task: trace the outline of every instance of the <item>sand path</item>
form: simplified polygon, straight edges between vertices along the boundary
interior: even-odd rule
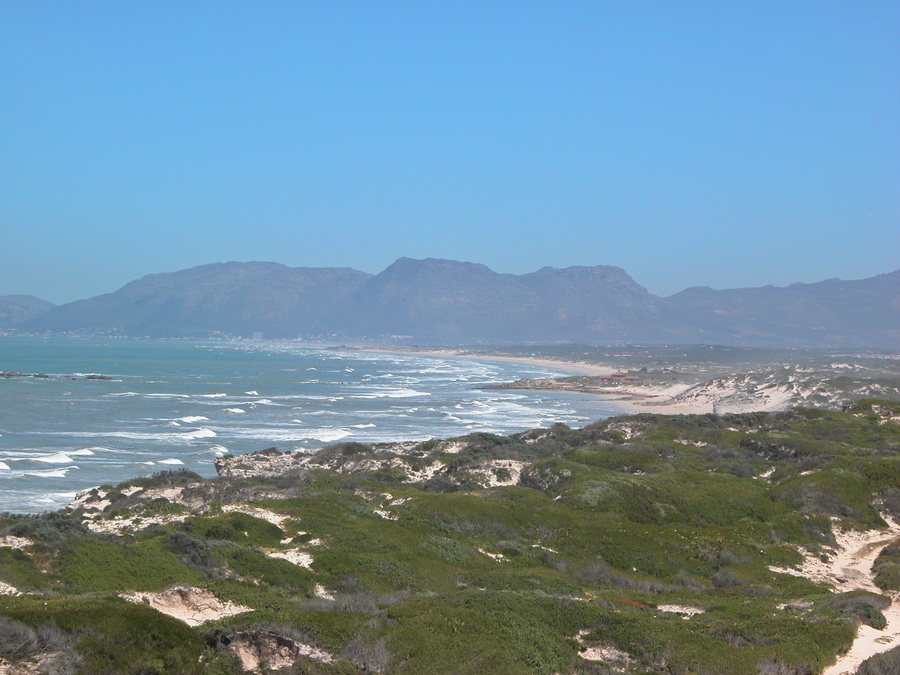
[[[809,558],[801,568],[815,581],[824,581],[833,585],[838,592],[861,590],[884,594],[873,582],[873,565],[883,548],[900,538],[900,525],[886,517],[890,530],[871,530],[863,532],[849,531],[837,533],[836,537],[839,545],[835,556],[827,563]],[[893,603],[882,612],[888,624],[882,631],[866,625],[860,625],[850,650],[838,658],[837,662],[823,671],[822,675],[853,675],[862,662],[874,655],[888,650],[900,644],[900,594],[891,594]]]

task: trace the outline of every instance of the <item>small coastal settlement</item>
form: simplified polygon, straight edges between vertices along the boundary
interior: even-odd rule
[[[85,492],[65,510],[36,516],[4,514],[0,519],[0,664],[3,673],[482,673],[519,674],[676,673],[790,674],[897,671],[900,565],[900,404],[866,398],[841,411],[801,408],[772,412],[687,415],[633,414],[610,418],[576,430],[561,424],[504,437],[478,432],[454,439],[374,445],[342,443],[309,453],[269,450],[216,460],[217,478],[206,479],[187,471],[166,472]]]

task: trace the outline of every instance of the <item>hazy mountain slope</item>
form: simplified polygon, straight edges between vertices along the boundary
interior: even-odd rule
[[[352,290],[371,276],[366,273],[346,268],[290,268],[276,263],[256,262],[244,263],[230,262],[207,265],[171,273],[149,275],[128,284],[116,292],[60,306],[28,323],[27,327],[32,330],[120,329],[131,335],[166,336],[200,336],[216,331],[247,335],[260,331],[269,336],[290,336],[317,330],[323,309],[341,301]]]
[[[898,347],[900,343],[900,271],[857,281],[828,280],[820,283],[717,291],[709,288],[692,288],[664,299],[650,293],[620,268],[610,266],[546,268],[524,275],[500,274],[481,264],[448,260],[401,258],[376,276],[346,268],[291,268],[275,263],[217,263],[171,273],[145,276],[115,292],[57,307],[20,324],[22,330],[65,331],[117,330],[130,335],[203,337],[215,332],[246,336],[261,332],[267,337],[332,336],[380,341],[399,337],[420,343],[537,342],[720,344],[765,346]]]
[[[890,348],[900,346],[900,269],[893,272],[862,280],[848,281],[833,279],[811,284],[796,283],[786,287],[767,287],[724,290],[720,291],[705,287],[690,288],[663,300],[669,323],[681,322],[680,332],[692,341],[718,342],[727,344],[865,346]]]
[[[483,265],[439,259],[416,260],[401,258],[357,290],[351,300],[352,312],[342,317],[334,316],[335,323],[351,334],[376,336],[393,334],[410,335],[422,340],[445,341],[463,341],[471,339],[503,339],[529,328],[540,303],[539,298],[522,285],[517,276],[497,273]]]
[[[660,333],[658,318],[660,313],[659,298],[638,284],[622,269],[613,266],[577,267],[562,268],[546,267],[521,277],[523,283],[540,297],[541,303],[535,319],[540,330],[535,337],[557,340],[576,340],[594,342],[654,340]]]
[[[52,303],[30,295],[7,295],[0,297],[0,328],[11,328],[40,315],[54,307]]]
[[[605,266],[558,269],[549,267],[527,275],[498,274],[483,265],[439,259],[416,260],[402,258],[371,279],[353,294],[351,314],[334,319],[350,335],[408,335],[420,340],[443,342],[475,340],[529,341],[548,340],[615,340],[647,335],[646,329],[658,313],[657,299],[636,283],[620,268]]]

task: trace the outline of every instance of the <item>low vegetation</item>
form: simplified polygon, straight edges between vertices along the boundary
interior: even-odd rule
[[[321,450],[312,464],[279,476],[229,475],[207,481],[183,471],[99,489],[111,506],[76,509],[33,517],[2,514],[0,535],[17,543],[0,548],[0,581],[20,593],[0,596],[0,659],[56,673],[397,673],[587,674],[818,673],[850,646],[859,622],[881,629],[890,600],[876,593],[836,593],[805,578],[770,570],[792,566],[834,545],[834,528],[883,528],[885,515],[900,519],[900,432],[897,405],[864,399],[841,412],[797,409],[782,413],[683,416],[639,415],[611,418],[577,430],[561,425],[507,437],[483,434],[403,446],[342,444]],[[199,588],[235,610],[197,625],[149,599],[169,588]],[[887,592],[900,588],[900,543],[885,548],[875,564],[876,583]],[[889,672],[897,657],[889,652],[865,665],[868,673]]]

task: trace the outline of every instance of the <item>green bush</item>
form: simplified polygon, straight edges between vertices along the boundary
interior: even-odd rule
[[[180,562],[174,553],[167,549],[161,540],[156,539],[129,546],[93,538],[83,538],[76,541],[61,559],[61,577],[68,586],[79,591],[123,591],[127,590],[158,591],[168,586],[180,583],[195,585],[203,582],[203,577]]]
[[[271,547],[278,546],[284,537],[284,532],[277,526],[264,520],[241,513],[231,513],[218,516],[196,517],[187,519],[181,526],[184,531],[195,536],[209,539],[230,541],[237,544],[249,546],[264,546]]]

